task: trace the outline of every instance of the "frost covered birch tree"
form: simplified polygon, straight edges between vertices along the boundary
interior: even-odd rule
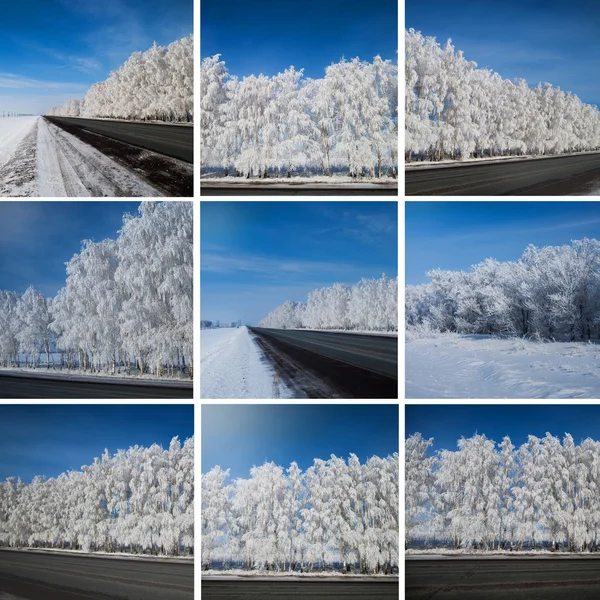
[[[398,119],[398,71],[395,64],[376,55],[371,64],[356,58],[350,61],[343,60],[327,67],[323,79],[303,79],[303,69],[297,70],[292,66],[273,77],[249,75],[240,79],[230,75],[219,54],[203,59],[201,66],[200,102],[201,106],[201,163],[204,174],[216,169],[225,176],[268,177],[291,177],[298,174],[331,176],[336,170],[354,177],[397,177]]]
[[[532,88],[522,79],[511,81],[486,68],[480,70],[475,62],[468,61],[461,51],[456,51],[450,40],[442,46],[433,38],[409,28],[405,33],[405,161],[475,158],[514,155],[554,155],[562,153],[600,149],[600,112],[596,106],[583,103],[576,95],[553,87],[548,83],[541,83]]]
[[[364,279],[352,286],[336,283],[329,287],[320,288],[310,292],[306,303],[287,301],[272,311],[258,323],[261,327],[285,329],[295,328],[316,329],[330,329],[376,331],[398,331],[398,287],[397,278],[391,278],[383,275],[378,279]]]
[[[398,453],[385,458],[373,457],[363,464],[353,453],[347,461],[332,455],[328,460],[315,459],[313,464],[303,474],[294,461],[287,470],[270,462],[251,469],[249,479],[237,479],[231,485],[226,482],[228,472],[217,466],[202,476],[202,560],[204,569],[240,568],[279,571],[301,571],[329,570],[338,564],[343,572],[357,570],[363,573],[390,572],[398,563],[399,526],[398,521],[399,491]]]
[[[600,543],[600,499],[597,492],[600,481],[600,442],[587,438],[577,445],[570,434],[565,434],[562,440],[548,433],[542,439],[532,435],[519,448],[515,448],[507,436],[498,444],[482,435],[460,439],[456,450],[439,450],[433,455],[427,453],[431,440],[424,440],[419,432],[406,439],[407,475],[405,518],[410,525],[408,544],[421,543],[457,548],[473,548],[481,550],[540,550],[597,551]]]
[[[406,327],[423,327],[431,331],[503,335],[574,341],[585,341],[600,338],[600,244],[597,240],[584,238],[568,245],[539,248],[530,245],[518,261],[501,263],[490,258],[473,266],[469,272],[435,269],[427,272],[432,282],[406,288],[405,303]]]
[[[193,355],[193,208],[191,202],[142,202],[137,215],[125,215],[122,228],[117,239],[98,242],[84,241],[81,249],[66,265],[67,280],[55,298],[46,298],[31,286],[23,295],[0,291],[0,364],[6,368],[23,365],[39,369],[44,355],[46,368],[64,368],[99,373],[150,373],[156,376],[192,375]]]
[[[174,555],[194,554],[194,438],[187,439],[182,445],[176,436],[167,450],[155,444],[147,448],[135,446],[112,455],[107,450],[90,465],[81,466],[81,470],[64,473],[55,478],[35,477],[30,484],[12,477],[0,483],[0,546],[19,548],[57,548],[86,551],[121,552],[136,554]]]
[[[94,84],[88,91],[84,99],[70,100],[63,105],[47,111],[49,116],[61,116],[95,118],[111,118],[131,120],[180,121],[188,122],[193,120],[193,60],[193,35],[173,42],[165,47],[155,44],[145,52],[136,52],[104,81]]]

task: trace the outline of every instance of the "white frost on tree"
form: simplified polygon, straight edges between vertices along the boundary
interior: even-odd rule
[[[262,569],[276,571],[304,571],[329,570],[337,563],[344,572],[358,570],[363,573],[389,572],[398,565],[399,547],[399,470],[398,453],[385,458],[371,457],[363,465],[353,453],[347,461],[333,455],[326,461],[317,458],[304,474],[294,461],[287,470],[271,462],[251,469],[249,479],[237,479],[231,484],[225,483],[229,473],[217,466],[202,476],[202,561],[204,569],[227,568]]]
[[[297,70],[292,66],[273,77],[249,75],[240,79],[230,75],[219,54],[203,59],[201,66],[200,102],[201,106],[201,167],[203,172],[216,167],[226,176],[240,175],[249,178],[289,177],[301,173],[331,175],[336,170],[345,172],[352,177],[368,177],[397,176],[398,124],[398,67],[377,55],[370,64],[356,58],[327,66],[323,79],[303,79],[303,69]]]
[[[272,311],[258,323],[260,327],[284,329],[332,329],[370,331],[398,331],[398,279],[383,275],[378,279],[364,279],[352,286],[336,283],[329,287],[320,288],[310,292],[306,303],[287,301]]]
[[[83,465],[79,471],[70,471],[50,479],[37,476],[28,484],[12,476],[0,484],[0,546],[19,548],[56,548],[76,550],[165,555],[194,554],[194,438],[188,438],[183,445],[176,436],[166,450],[156,444],[147,448],[135,446],[112,455],[107,451],[91,465]]]
[[[92,85],[84,99],[69,100],[64,105],[50,109],[46,115],[93,118],[110,118],[132,120],[144,120],[175,122],[179,121],[188,122],[193,120],[193,100],[194,96],[193,75],[193,35],[173,42],[165,47],[155,44],[146,52],[136,52],[104,81]]]

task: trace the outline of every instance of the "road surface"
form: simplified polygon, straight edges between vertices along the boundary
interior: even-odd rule
[[[405,187],[406,195],[473,195],[479,196],[496,195],[547,195],[590,194],[593,189],[600,189],[600,153],[551,158],[523,160],[491,164],[479,163],[467,166],[424,168],[405,171]]]
[[[276,371],[294,387],[299,387],[309,397],[384,398],[396,398],[398,393],[398,367],[397,363],[398,341],[396,336],[371,335],[301,330],[286,330],[250,327],[263,351],[274,365]],[[311,372],[320,377],[336,392],[332,397],[318,390],[308,389],[300,380],[305,371]]]
[[[2,550],[0,554],[0,599],[39,600],[194,600],[193,564],[170,563],[145,560],[124,560],[91,556],[74,556],[27,553]]]
[[[370,186],[351,185],[336,187],[329,185],[282,185],[253,185],[245,186],[237,184],[226,185],[212,185],[201,183],[201,196],[262,196],[279,195],[338,196],[398,196],[398,188],[374,184]]]
[[[576,599],[581,600],[597,600],[600,596],[600,555],[584,559],[548,558],[467,559],[409,559],[405,561],[406,600],[481,600],[529,600],[533,599],[554,600]]]
[[[240,600],[302,600],[399,600],[399,581],[349,581],[322,582],[315,578],[314,580],[303,579],[299,581],[254,581],[250,579],[236,580],[201,579],[201,591],[203,600]]]
[[[58,124],[65,123],[78,128],[95,133],[161,154],[182,160],[189,163],[193,163],[193,127],[188,126],[125,122],[65,117],[45,117],[50,121]]]
[[[127,399],[193,399],[193,387],[178,387],[112,383],[107,383],[91,381],[75,381],[59,378],[53,378],[14,376],[0,372],[0,398],[5,399],[110,399],[114,398]]]

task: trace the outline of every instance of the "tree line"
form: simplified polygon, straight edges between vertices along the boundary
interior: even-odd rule
[[[69,471],[54,478],[34,477],[30,484],[12,476],[0,484],[0,545],[16,548],[55,548],[86,551],[119,552],[138,554],[173,555],[194,554],[194,438],[187,439],[182,445],[176,436],[166,450],[156,444],[146,448],[137,445],[112,455],[107,450],[90,465],[83,465],[79,471]]]
[[[372,63],[354,59],[333,64],[326,68],[323,79],[303,79],[303,69],[298,71],[293,66],[273,77],[251,75],[240,79],[230,75],[219,54],[202,60],[200,93],[201,113],[201,166],[204,174],[214,168],[226,176],[238,175],[248,177],[288,177],[301,173],[331,176],[334,171],[341,171],[353,177],[365,176],[370,177],[397,176],[398,126],[398,67],[376,55]]]
[[[260,327],[287,329],[305,328],[310,329],[332,329],[374,331],[398,331],[398,278],[389,278],[385,274],[380,278],[363,279],[352,286],[336,283],[331,286],[317,289],[309,293],[306,303],[289,301],[273,310],[258,323]]]
[[[194,73],[193,35],[175,41],[165,47],[155,44],[147,51],[133,53],[130,58],[104,81],[93,84],[83,99],[71,99],[61,106],[53,108],[46,113],[50,116],[61,116],[95,118],[111,118],[131,120],[178,122],[189,122],[193,120],[194,102],[193,77]]]
[[[458,440],[457,450],[441,450],[431,457],[429,450],[434,441],[415,433],[405,441],[405,526],[407,547],[424,542],[431,546],[488,550],[518,550],[548,547],[552,550],[596,551],[600,540],[600,442],[587,438],[577,445],[569,433],[562,440],[548,433],[542,439],[530,434],[525,443],[516,449],[507,435],[499,445],[480,434]]]
[[[462,51],[457,52],[449,39],[443,47],[433,38],[409,28],[405,33],[405,161],[475,158],[514,155],[554,155],[568,152],[598,150],[600,146],[600,113],[596,106],[583,103],[577,96],[544,82],[531,89],[524,79],[509,80],[486,68],[478,68],[476,63],[465,58]]]
[[[0,366],[9,367],[27,366],[38,369],[44,356],[47,369],[63,368],[98,373],[116,374],[151,373],[156,376],[193,375],[193,208],[191,202],[142,202],[137,216],[126,214],[117,239],[98,242],[83,241],[82,250],[66,264],[67,277],[65,285],[54,298],[45,298],[43,294],[31,287],[21,295],[14,292],[0,291]]]
[[[371,457],[362,465],[356,455],[351,454],[347,462],[333,455],[327,461],[318,459],[303,473],[294,461],[287,470],[270,462],[251,469],[249,479],[237,479],[230,485],[226,481],[230,472],[217,466],[202,476],[201,518],[202,526],[201,548],[203,569],[236,567],[280,571],[304,571],[327,570],[340,563],[343,572],[359,571],[365,573],[391,572],[398,563],[399,458],[396,453],[385,458]]]
[[[519,260],[512,262],[499,262],[491,258],[473,266],[469,272],[435,269],[427,272],[432,282],[406,288],[406,322],[408,327],[423,327],[432,331],[520,336],[558,340],[583,341],[600,338],[600,242],[594,239],[573,240],[570,245],[539,247],[529,245]]]

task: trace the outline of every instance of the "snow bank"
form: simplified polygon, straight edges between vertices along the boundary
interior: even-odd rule
[[[586,343],[551,342],[547,343],[530,341],[519,338],[501,339],[483,335],[438,334],[432,337],[407,336],[405,360],[406,382],[406,399],[427,398],[596,398],[600,396],[600,346]]]
[[[533,558],[540,559],[544,558],[549,559],[575,559],[588,558],[598,560],[598,555],[587,552],[552,552],[549,550],[527,551],[508,551],[504,550],[486,551],[475,551],[471,549],[460,549],[456,550],[441,548],[435,549],[419,550],[413,549],[406,550],[405,555],[406,560],[417,560],[457,559],[506,559],[513,559]]]
[[[225,580],[231,580],[245,578],[250,578],[257,581],[269,581],[276,577],[278,581],[294,581],[298,579],[308,578],[311,579],[317,578],[324,581],[343,581],[348,579],[368,581],[379,580],[399,579],[399,574],[390,575],[378,574],[371,575],[357,574],[350,574],[342,575],[338,573],[326,572],[318,572],[304,573],[284,571],[277,572],[262,570],[249,571],[245,570],[234,569],[225,571],[214,570],[202,571],[202,579]]]
[[[34,126],[39,117],[12,117],[8,118],[0,118],[0,167],[8,162],[11,157],[21,143]]]
[[[278,397],[292,398],[293,394],[275,375],[246,327],[230,328],[206,329],[201,331],[201,398],[223,399],[228,398],[242,398],[265,399]]]
[[[102,551],[86,552],[82,550],[78,550],[51,548],[0,548],[0,551],[23,552],[38,554],[54,554],[79,555],[89,557],[95,557],[108,559],[133,560],[155,562],[167,562],[171,563],[175,562],[188,563],[194,561],[194,556],[177,556],[177,557],[161,555],[144,555],[121,552],[108,552]],[[2,600],[2,596],[0,596],[0,600]]]

